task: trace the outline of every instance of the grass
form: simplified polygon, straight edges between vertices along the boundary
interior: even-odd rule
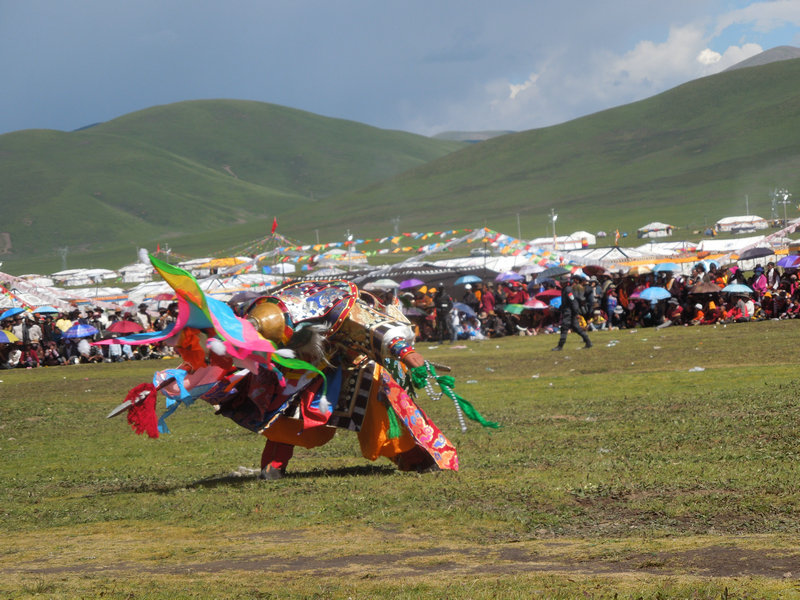
[[[107,421],[103,416],[124,397],[126,390],[172,361],[66,367],[0,373],[0,527],[0,595],[12,597],[225,598],[405,598],[658,597],[662,598],[787,597],[797,592],[799,510],[797,372],[793,354],[799,326],[796,322],[767,322],[747,325],[594,333],[595,348],[585,353],[572,338],[563,353],[549,353],[554,337],[506,338],[456,347],[423,344],[420,349],[431,359],[454,367],[458,390],[503,429],[460,432],[450,402],[420,401],[460,450],[461,471],[422,475],[401,473],[385,462],[370,463],[360,457],[355,436],[342,432],[321,449],[298,450],[285,480],[268,483],[232,474],[240,466],[256,468],[262,444],[256,437],[200,405],[178,411],[169,422],[174,433],[153,441],[133,435],[122,418]]]

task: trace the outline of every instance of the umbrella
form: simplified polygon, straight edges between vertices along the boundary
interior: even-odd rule
[[[654,286],[647,288],[640,293],[639,295],[640,299],[652,301],[662,300],[671,297],[671,293],[663,287]]]
[[[0,320],[12,317],[26,311],[21,307],[15,307],[8,309],[1,314],[0,315]]]
[[[81,323],[77,323],[63,333],[62,337],[67,338],[78,338],[89,337],[99,332],[95,327]]]
[[[605,273],[606,269],[599,265],[584,265],[581,270],[586,274],[592,276],[598,276]]]
[[[175,299],[175,295],[170,293],[159,293],[152,299],[159,302],[164,301],[170,301]]]
[[[399,285],[399,289],[406,289],[415,287],[420,286],[424,284],[424,282],[415,278],[410,279],[402,281]]]
[[[460,277],[455,280],[454,285],[461,285],[482,282],[481,278],[475,275],[465,275]]]
[[[728,293],[740,293],[749,294],[754,292],[748,285],[737,283],[733,283],[725,286],[721,291]]]
[[[464,313],[468,316],[472,317],[476,316],[475,311],[469,306],[463,303],[456,302],[453,306],[457,310]]]
[[[134,321],[124,320],[120,320],[112,323],[107,327],[107,331],[122,334],[137,333],[143,331],[142,325]]]
[[[14,334],[9,331],[5,330],[0,330],[0,344],[4,344],[13,343],[20,340]]]
[[[502,309],[504,312],[518,315],[525,310],[525,306],[521,304],[506,304]]]
[[[639,275],[648,274],[652,272],[652,268],[648,265],[637,265],[630,268],[627,274],[635,276]]]
[[[414,317],[427,316],[426,312],[419,308],[411,306],[412,307],[404,307],[402,312],[405,316]]]
[[[37,308],[32,312],[35,314],[48,314],[61,312],[58,309],[51,306],[42,306]]]
[[[662,272],[674,272],[680,270],[679,266],[673,262],[667,262],[663,263],[659,263],[653,268],[653,272],[657,273]]]
[[[400,284],[392,279],[385,278],[370,282],[369,282],[363,286],[365,290],[385,290],[394,289],[400,286]]]
[[[501,282],[506,281],[519,281],[525,278],[518,273],[514,272],[505,272],[497,275],[495,281]]]
[[[540,273],[545,270],[545,268],[535,263],[532,263],[521,266],[518,272],[523,275],[530,274],[536,274]]]
[[[552,298],[549,303],[549,306],[555,308],[560,308],[561,306],[562,301],[560,296],[558,297]]]
[[[800,263],[800,255],[787,255],[779,260],[776,265],[785,268],[797,268]]]
[[[570,273],[570,270],[560,266],[557,266],[546,269],[537,275],[536,282],[539,282],[545,279],[554,279],[563,275]]]
[[[771,248],[757,247],[746,250],[738,255],[738,260],[744,260],[760,258],[773,255],[775,251]]]
[[[721,291],[720,287],[711,282],[703,281],[690,288],[689,293],[694,294],[712,293],[716,293]]]
[[[538,293],[535,296],[535,298],[544,301],[548,301],[556,296],[560,298],[561,294],[561,290],[551,288]]]
[[[549,306],[544,302],[535,298],[530,298],[523,306],[527,309],[531,309],[538,310],[545,309]]]

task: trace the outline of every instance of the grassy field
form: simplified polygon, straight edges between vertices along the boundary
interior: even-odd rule
[[[787,598],[800,596],[800,491],[796,345],[800,323],[789,322],[594,333],[595,348],[586,352],[572,335],[564,352],[552,354],[555,336],[505,338],[450,346],[420,345],[430,359],[453,366],[459,391],[502,429],[459,431],[451,403],[423,398],[420,403],[460,450],[461,471],[422,475],[399,473],[387,462],[371,463],[360,457],[355,436],[342,431],[325,447],[297,451],[285,480],[262,483],[248,469],[258,468],[261,440],[200,405],[178,411],[169,422],[174,432],[155,441],[134,436],[123,419],[104,419],[129,389],[172,361],[0,371],[0,540],[0,597],[81,598]]]

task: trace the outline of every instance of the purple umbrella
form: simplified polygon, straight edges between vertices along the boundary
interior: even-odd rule
[[[777,263],[778,266],[785,268],[797,268],[800,264],[800,255],[787,255],[779,260]]]
[[[412,278],[414,279],[405,280],[400,283],[399,288],[402,289],[407,289],[419,286],[424,285],[424,282],[418,279]]]
[[[518,273],[514,272],[507,272],[501,273],[494,279],[499,282],[505,281],[520,281],[524,279],[524,277]]]

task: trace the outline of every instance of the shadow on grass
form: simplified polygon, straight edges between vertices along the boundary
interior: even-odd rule
[[[146,493],[167,494],[184,489],[207,489],[226,486],[231,487],[238,487],[258,480],[258,471],[253,468],[252,473],[232,473],[204,478],[191,483],[132,482],[106,489],[91,495],[113,495],[123,493]],[[393,466],[361,465],[331,469],[320,468],[307,471],[289,472],[283,479],[290,482],[294,479],[345,478],[343,477],[385,476],[392,475],[398,472]],[[263,481],[265,486],[273,482]]]

